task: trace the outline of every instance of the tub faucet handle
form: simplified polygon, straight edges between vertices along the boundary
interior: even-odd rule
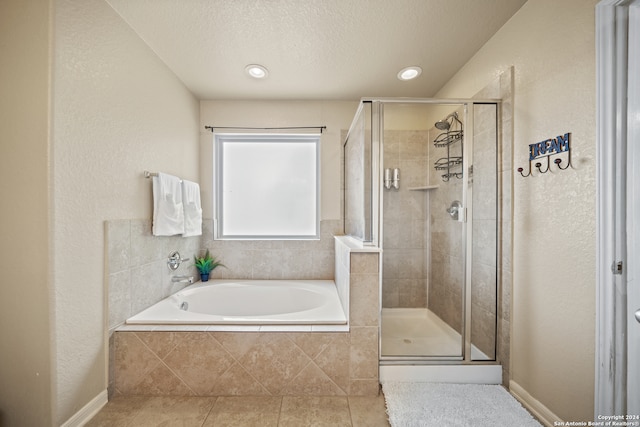
[[[187,261],[190,259],[188,258],[182,258],[179,252],[178,251],[174,251],[168,256],[167,260],[167,264],[170,270],[174,271],[179,267],[182,262]]]

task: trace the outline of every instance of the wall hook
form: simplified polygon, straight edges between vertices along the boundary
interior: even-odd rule
[[[540,174],[548,173],[551,169],[551,158],[556,157],[553,162],[559,170],[564,170],[572,166],[571,162],[570,139],[571,133],[566,133],[555,138],[529,145],[529,172],[525,174],[522,166],[516,170],[524,177],[528,177],[532,175],[532,165],[537,169]],[[557,156],[567,152],[567,163],[563,167],[563,159]],[[539,161],[543,158],[547,159],[546,169],[542,169],[544,161]]]
[[[563,159],[559,158],[555,159],[554,162],[560,170],[564,170],[572,166],[571,161],[571,154],[569,150],[568,152],[568,160],[566,166],[563,167],[561,166],[562,160]]]
[[[535,165],[535,166],[538,170],[541,173],[545,173],[549,171],[550,167],[550,157],[547,157],[547,165],[545,170],[542,170],[541,168],[542,164],[541,162],[537,162]]]
[[[529,164],[529,170],[527,174],[526,175],[522,172],[525,170],[521,167],[520,166],[517,170],[523,177],[527,177],[531,175],[531,164]]]

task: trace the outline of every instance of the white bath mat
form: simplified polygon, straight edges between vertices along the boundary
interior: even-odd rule
[[[516,426],[521,427],[538,427],[542,426],[500,385],[429,383],[404,382],[384,382],[382,385],[391,427],[465,427],[469,426],[482,427]]]

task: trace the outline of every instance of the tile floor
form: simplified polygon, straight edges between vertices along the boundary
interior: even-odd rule
[[[383,393],[378,396],[347,396],[336,397],[332,396],[304,397],[293,396],[275,397],[256,396],[204,397],[159,397],[137,396],[115,397],[85,426],[90,427],[131,427],[161,426],[172,427],[176,426],[189,427],[252,427],[288,426],[295,427],[314,426],[341,427],[389,427]]]

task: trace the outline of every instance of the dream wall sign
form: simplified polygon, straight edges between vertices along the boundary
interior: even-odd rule
[[[532,166],[535,167],[542,175],[550,170],[552,163],[556,165],[559,170],[564,170],[571,166],[571,149],[570,145],[571,139],[571,133],[565,133],[564,135],[560,135],[555,138],[549,139],[529,145],[529,170],[525,175],[523,167],[517,169],[523,177],[529,177],[532,173]],[[546,167],[543,169],[544,160],[546,157]]]

